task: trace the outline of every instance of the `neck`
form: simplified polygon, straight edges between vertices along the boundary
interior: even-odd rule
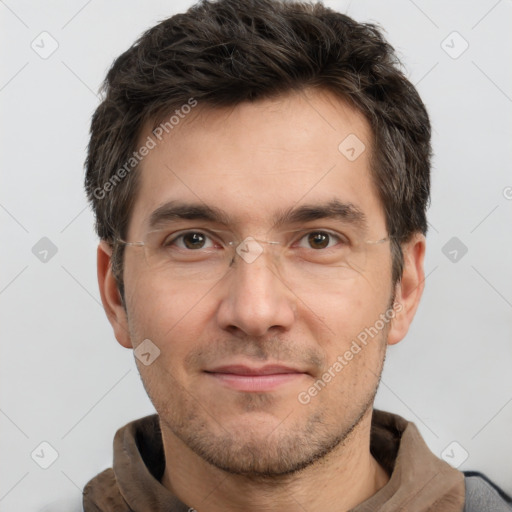
[[[184,503],[201,512],[231,512],[243,510],[246,512],[287,510],[312,512],[330,510],[340,512],[349,510],[372,496],[388,482],[389,476],[370,454],[370,434],[371,410],[362,420],[346,440],[326,456],[298,473],[274,478],[256,479],[228,473],[209,464],[194,453],[172,434],[162,429],[162,433],[167,464],[161,483]]]

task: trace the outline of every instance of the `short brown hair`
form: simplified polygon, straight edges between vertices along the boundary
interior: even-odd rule
[[[137,189],[136,164],[132,172],[126,171],[126,163],[132,158],[143,125],[162,118],[193,99],[204,106],[231,106],[307,88],[322,88],[349,102],[364,114],[372,129],[372,177],[384,208],[388,233],[392,240],[393,284],[400,280],[403,269],[403,257],[400,244],[410,239],[415,232],[427,232],[426,210],[430,194],[430,124],[427,112],[415,88],[405,77],[393,49],[374,25],[360,23],[323,5],[282,0],[203,0],[182,13],[166,19],[143,34],[134,45],[115,60],[102,86],[103,100],[93,115],[86,167],[85,187],[95,213],[97,234],[114,246],[113,267],[122,294],[122,248],[114,241],[125,236]]]

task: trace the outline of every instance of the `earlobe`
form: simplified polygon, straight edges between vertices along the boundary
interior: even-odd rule
[[[118,287],[116,280],[112,272],[111,258],[112,254],[112,250],[108,243],[102,240],[98,246],[97,253],[97,275],[101,298],[104,309],[108,319],[112,326],[117,341],[125,348],[133,348],[130,340],[126,313]]]
[[[390,329],[388,333],[388,344],[392,345],[397,343],[403,339],[407,333],[418,307],[424,288],[424,260],[426,245],[425,237],[421,234],[415,234],[411,240],[403,245],[402,248],[404,259],[404,265],[402,279],[396,284],[395,293],[395,308],[396,313],[391,323]]]

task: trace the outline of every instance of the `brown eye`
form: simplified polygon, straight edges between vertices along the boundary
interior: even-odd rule
[[[308,243],[311,248],[316,249],[323,249],[329,246],[331,240],[331,236],[329,233],[321,232],[312,232],[307,235]]]
[[[183,235],[181,237],[183,245],[188,249],[194,250],[195,249],[200,249],[204,248],[206,242],[206,238],[204,234],[195,232],[191,232]]]

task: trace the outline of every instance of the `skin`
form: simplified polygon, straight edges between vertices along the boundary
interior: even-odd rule
[[[293,282],[293,287],[274,270],[266,252],[250,265],[238,259],[223,278],[214,283],[175,281],[148,267],[142,248],[128,247],[125,252],[124,277],[126,304],[122,303],[110,265],[111,248],[103,241],[98,248],[98,275],[102,301],[120,345],[132,349],[148,338],[162,351],[153,364],[146,366],[137,361],[144,385],[160,417],[167,466],[161,483],[188,505],[202,512],[288,510],[296,511],[348,510],[376,493],[390,478],[369,452],[372,405],[380,377],[387,344],[397,344],[406,334],[423,292],[425,240],[419,233],[403,246],[405,265],[401,282],[392,287],[390,243],[369,246],[366,265],[335,285]],[[272,239],[272,223],[277,213],[300,206],[322,204],[335,199],[356,205],[367,216],[369,239],[376,240],[386,236],[384,213],[369,173],[371,131],[364,117],[345,102],[327,92],[309,90],[231,108],[200,108],[183,121],[142,161],[139,187],[126,238],[132,242],[143,239],[150,213],[171,199],[221,208],[228,218],[227,227],[243,239],[247,236],[265,240]],[[235,363],[259,366],[276,363],[289,365],[302,373],[270,391],[254,392],[234,390],[204,370]],[[297,400],[299,393],[309,389],[348,348],[360,332],[374,323],[391,305],[393,296],[401,311],[306,405]],[[353,133],[365,144],[366,150],[352,163],[338,149],[339,143]],[[315,221],[310,226],[330,228],[332,219]],[[152,132],[147,126],[140,138],[141,142]]]

